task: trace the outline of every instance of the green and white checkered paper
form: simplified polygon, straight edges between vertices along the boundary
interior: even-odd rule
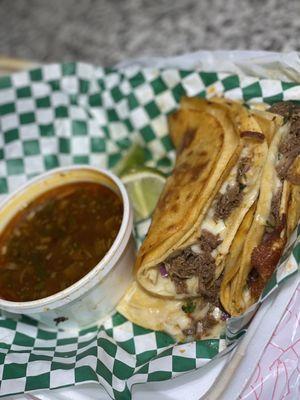
[[[129,67],[121,70],[98,68],[82,63],[48,65],[40,68],[6,77],[0,78],[0,191],[1,197],[14,190],[33,176],[55,167],[73,164],[89,164],[98,167],[112,168],[123,155],[133,142],[140,142],[145,148],[148,165],[159,168],[166,172],[171,170],[175,155],[168,133],[166,115],[175,109],[182,95],[209,97],[220,93],[231,99],[242,99],[249,103],[263,102],[270,103],[281,100],[300,100],[300,84],[248,77],[211,72]],[[75,336],[65,332],[54,332],[25,317],[12,319],[0,316],[0,396],[47,388],[51,389],[93,381],[103,385],[111,397],[120,400],[131,399],[130,389],[134,383],[166,380],[204,365],[244,333],[254,308],[244,316],[230,321],[226,334],[222,338],[175,345],[173,340],[166,334],[147,330],[132,324],[119,314],[107,319],[103,326],[86,329]],[[264,292],[262,300],[279,286],[280,282],[299,268],[300,248],[295,232],[279,267]],[[147,224],[143,223],[135,227],[137,240],[143,236]]]

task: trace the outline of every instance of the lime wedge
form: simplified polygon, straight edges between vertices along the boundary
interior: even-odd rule
[[[124,174],[134,168],[140,166],[144,165],[145,161],[145,152],[143,148],[143,147],[138,144],[133,144],[130,148],[126,155],[119,161],[113,169],[114,173],[120,176]]]
[[[121,178],[126,187],[134,212],[134,221],[139,222],[150,217],[155,208],[156,205],[165,183],[166,177],[159,171],[155,169],[146,167],[134,169],[121,176]]]

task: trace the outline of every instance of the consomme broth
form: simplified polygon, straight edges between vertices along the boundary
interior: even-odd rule
[[[123,212],[123,205],[119,196],[106,186],[91,182],[76,182],[54,188],[36,198],[25,208],[15,215],[0,235],[0,298],[12,301],[27,301],[40,299],[61,291],[79,280],[98,264],[108,251],[117,235],[121,224]]]

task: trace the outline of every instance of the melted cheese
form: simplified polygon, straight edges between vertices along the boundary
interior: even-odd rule
[[[226,226],[223,220],[220,220],[216,221],[212,218],[211,217],[207,217],[203,222],[201,228],[201,229],[206,230],[215,235],[220,235],[221,239],[222,237],[222,233],[226,230]]]
[[[156,287],[156,293],[159,295],[173,297],[176,290],[174,282],[168,277],[162,277],[158,269],[154,267],[147,270],[146,275],[147,279],[153,284],[153,281]],[[198,296],[198,277],[194,276],[193,277],[186,279],[186,283],[188,292],[192,296]],[[177,295],[178,299],[182,298],[186,298],[186,294],[183,293],[182,295]]]
[[[219,307],[215,307],[212,313],[213,316],[217,321],[220,320],[222,313],[222,312]]]
[[[214,216],[214,211],[216,200],[214,200],[206,214],[201,226],[201,229],[204,229],[215,235],[219,235],[220,239],[224,238],[226,231],[226,226],[223,220],[219,220],[215,221]],[[244,158],[249,157],[250,153],[249,146],[245,145],[242,150],[238,161],[234,167],[231,170],[227,178],[223,183],[220,189],[219,193],[224,194],[229,186],[234,186],[236,183],[239,161]],[[247,177],[246,181],[248,182],[248,176],[252,174],[251,169],[246,173]],[[247,191],[244,189],[244,193]]]

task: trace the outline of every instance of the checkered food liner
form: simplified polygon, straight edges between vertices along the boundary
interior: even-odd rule
[[[30,178],[54,167],[75,164],[88,164],[98,167],[112,168],[123,156],[134,141],[144,145],[148,165],[167,172],[171,170],[175,155],[168,133],[166,115],[176,109],[182,95],[210,97],[216,94],[224,94],[227,98],[242,100],[249,103],[264,102],[271,104],[280,100],[300,100],[300,84],[211,72],[186,70],[128,67],[120,69],[100,68],[82,63],[51,64],[10,76],[0,78],[0,191],[1,196],[16,189]],[[10,319],[4,316],[0,317],[0,397],[40,389],[51,389],[88,382],[97,382],[102,384],[112,398],[119,400],[131,399],[131,386],[136,383],[166,380],[203,366],[222,351],[236,343],[238,338],[246,332],[248,323],[255,311],[254,307],[243,316],[229,320],[226,335],[215,340],[203,340],[186,344],[175,344],[172,338],[165,334],[144,329],[131,323],[118,313],[107,319],[103,326],[86,329],[75,335],[66,332],[52,331],[24,316],[17,319]],[[300,246],[295,232],[276,272],[267,286],[260,301],[279,286],[280,282],[299,268]],[[140,242],[149,224],[142,223],[135,226],[136,239]]]

